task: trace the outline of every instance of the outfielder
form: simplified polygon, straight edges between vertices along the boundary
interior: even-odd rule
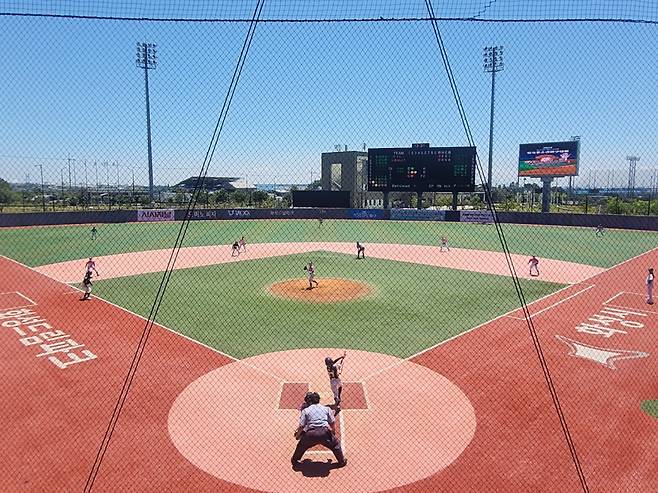
[[[330,357],[325,357],[325,364],[329,376],[331,389],[333,394],[335,405],[335,413],[337,414],[341,411],[340,407],[342,388],[342,384],[340,376],[346,354],[346,350],[342,356],[334,360]]]

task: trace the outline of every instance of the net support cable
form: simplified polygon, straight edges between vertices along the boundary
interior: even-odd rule
[[[504,233],[502,226],[498,219],[492,195],[478,154],[476,152],[477,170],[485,192],[485,198],[493,215],[494,223],[501,245],[524,315],[533,344],[553,403],[582,489],[585,493],[589,492],[585,475],[581,465],[573,439],[556,390],[552,379],[550,369],[548,365],[521,286]],[[468,142],[470,146],[475,146],[470,127],[450,64],[449,59],[435,16],[431,0],[425,0],[435,37],[448,78],[451,89]]]
[[[122,388],[95,459],[87,479],[84,490],[87,493],[91,491],[125,402],[142,357],[149,337],[163,299],[180,250],[184,241],[191,218],[196,206],[218,143],[236,89],[247,57],[264,4],[264,0],[257,0],[251,21],[226,95],[193,191],[187,206],[185,216],[180,228],[148,317],[123,384]]]

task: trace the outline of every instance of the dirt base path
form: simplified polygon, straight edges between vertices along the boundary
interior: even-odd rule
[[[506,276],[511,275],[504,255],[500,252],[455,248],[442,252],[438,246],[371,243],[366,245],[366,258],[374,258]],[[319,251],[326,251],[356,255],[355,245],[351,243],[308,242],[304,243],[268,243],[247,245],[247,251],[232,258],[230,246],[221,245],[181,248],[174,268],[182,269]],[[94,258],[102,279],[131,276],[140,274],[165,271],[172,249],[125,253]],[[528,269],[528,256],[511,254],[518,277],[565,284],[575,284],[604,271],[603,268],[555,259],[540,259],[540,277],[530,277]],[[84,266],[87,258],[36,267],[36,270],[60,281],[68,283],[80,282],[84,274]]]

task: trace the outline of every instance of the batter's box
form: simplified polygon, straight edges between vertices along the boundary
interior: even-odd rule
[[[309,390],[309,383],[287,382],[283,383],[279,400],[279,409],[300,409],[301,405],[303,404],[305,395]]]
[[[649,313],[658,313],[658,304],[650,305],[646,303],[646,294],[627,292],[620,292],[603,303],[604,305],[629,310],[634,310]],[[655,301],[658,303],[658,297]]]
[[[20,308],[28,307],[37,305],[37,303],[32,300],[19,292],[15,291],[11,292],[0,293],[0,311],[5,311]]]
[[[279,409],[299,409],[303,403],[305,394],[309,391],[309,383],[287,382],[282,384],[281,394],[279,400]],[[343,410],[368,409],[365,391],[362,382],[342,382],[343,389],[341,395],[341,407]]]

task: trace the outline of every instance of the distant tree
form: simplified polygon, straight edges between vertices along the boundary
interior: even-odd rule
[[[14,201],[16,197],[16,192],[14,192],[10,184],[6,181],[0,178],[0,207],[3,207],[10,203]]]
[[[305,188],[308,190],[321,190],[321,180],[316,180],[312,182]]]
[[[260,206],[265,202],[267,201],[269,197],[267,193],[263,191],[257,190],[255,191],[254,191],[252,195],[252,199],[254,203],[256,206]]]
[[[187,198],[185,193],[181,191],[176,191],[174,199],[174,202],[177,204],[182,205],[187,203]]]
[[[214,202],[217,206],[217,204],[222,204],[226,203],[229,199],[229,195],[227,191],[223,189],[221,189],[214,194],[213,193]]]
[[[249,197],[248,197],[247,193],[241,190],[238,190],[232,193],[232,199],[237,205],[242,206],[246,203]]]

